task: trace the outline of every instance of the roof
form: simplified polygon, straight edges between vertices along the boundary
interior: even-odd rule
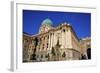
[[[45,25],[52,26],[53,22],[48,18],[44,20],[43,19],[42,25]]]

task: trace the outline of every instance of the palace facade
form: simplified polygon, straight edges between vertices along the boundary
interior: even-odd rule
[[[70,60],[76,60],[87,59],[91,59],[91,52],[90,50],[87,54],[87,49],[90,48],[91,50],[91,40],[90,38],[86,38],[79,40],[75,32],[70,24],[65,22],[66,23],[59,24],[59,26],[55,27],[53,27],[53,22],[49,19],[45,19],[41,24],[39,31],[39,33],[35,35],[33,35],[31,36],[26,33],[23,33],[23,62],[32,62],[49,61],[53,61]],[[89,56],[90,54],[90,58]]]

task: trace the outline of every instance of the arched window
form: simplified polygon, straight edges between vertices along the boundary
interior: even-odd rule
[[[63,32],[65,32],[65,29],[63,29]]]

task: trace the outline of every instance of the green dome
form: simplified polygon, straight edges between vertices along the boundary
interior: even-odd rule
[[[50,26],[54,23],[49,19],[48,18],[46,19],[42,22],[42,25],[49,25]]]

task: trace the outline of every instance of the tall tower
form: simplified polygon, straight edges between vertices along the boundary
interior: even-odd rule
[[[48,18],[44,20],[43,21],[41,24],[41,26],[39,30],[39,34],[43,33],[48,32],[48,29],[49,31],[52,27],[53,22]]]

